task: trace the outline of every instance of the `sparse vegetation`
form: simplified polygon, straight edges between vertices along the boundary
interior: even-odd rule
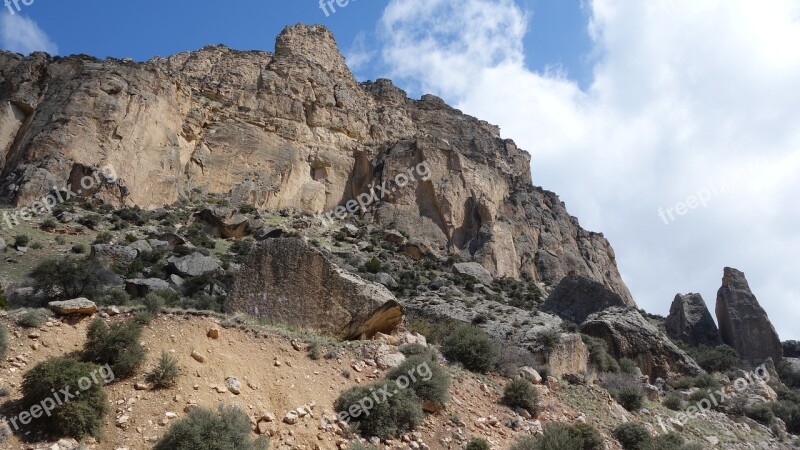
[[[97,262],[92,259],[63,257],[59,259],[47,259],[38,264],[30,274],[34,282],[33,286],[36,291],[41,291],[51,299],[69,299],[90,296],[95,293],[101,282],[100,272],[101,268]]]
[[[68,402],[60,402],[54,406],[50,414],[37,418],[36,429],[45,430],[58,438],[67,436],[79,439],[89,436],[99,437],[102,433],[105,415],[110,411],[107,398],[101,384],[92,382],[86,390],[80,385],[80,395],[73,398]],[[35,366],[23,376],[21,405],[23,409],[29,410],[33,407],[52,397],[53,393],[69,387],[72,392],[78,391],[79,381],[84,378],[91,380],[93,372],[96,379],[99,367],[93,364],[81,362],[71,357],[50,358]]]
[[[690,349],[689,353],[702,368],[708,372],[725,372],[735,370],[738,366],[739,359],[736,350],[729,346],[725,345],[721,345],[716,347],[702,347]]]
[[[141,325],[135,321],[128,321],[115,323],[109,326],[101,319],[96,319],[88,326],[87,337],[83,354],[84,360],[100,364],[108,364],[117,378],[122,379],[132,376],[143,362],[146,354],[145,348],[140,344],[142,331]]]
[[[177,358],[171,355],[166,351],[162,351],[158,362],[155,368],[148,374],[147,379],[157,389],[166,389],[175,385],[180,376],[180,371]]]
[[[650,434],[645,427],[638,423],[629,422],[618,426],[613,432],[615,439],[617,439],[625,450],[647,450],[646,446],[652,438]]]
[[[409,373],[416,373],[416,380],[410,379],[411,383],[409,386],[421,400],[425,401],[438,405],[443,405],[447,402],[449,397],[448,393],[450,382],[450,378],[446,371],[437,363],[432,358],[420,355],[410,357],[400,365],[387,372],[385,380],[395,382],[401,377],[409,378]]]
[[[492,369],[497,358],[497,348],[495,344],[488,335],[481,330],[470,325],[462,324],[455,327],[444,340],[442,350],[445,357],[451,360],[463,364],[466,369],[477,372],[485,373]]]
[[[642,386],[636,377],[626,374],[607,374],[600,380],[600,385],[608,391],[617,402],[629,411],[637,411],[643,407],[644,401],[644,391]]]
[[[245,412],[237,407],[223,407],[217,412],[202,408],[195,408],[185,418],[174,423],[163,437],[154,445],[154,450],[210,450],[225,449],[248,450],[266,450],[269,442],[265,439],[254,441],[250,438],[251,432],[250,420]]]
[[[606,342],[601,339],[583,334],[581,337],[588,348],[590,353],[590,361],[597,371],[604,373],[616,373],[620,371],[619,363],[608,353],[608,348]]]
[[[24,328],[37,328],[41,326],[45,323],[46,319],[46,315],[44,311],[35,309],[33,310],[26,310],[22,312],[14,318],[16,324]]]
[[[356,424],[357,430],[364,436],[377,436],[383,438],[395,437],[413,430],[422,422],[424,415],[419,398],[411,389],[400,390],[395,394],[379,403],[371,400],[374,391],[382,387],[382,383],[372,385],[356,386],[342,393],[334,404],[334,408],[337,413],[349,411],[352,406],[358,406],[368,398],[373,405],[369,415],[361,414],[357,416],[350,416],[351,421]]]
[[[520,379],[516,379],[509,382],[506,386],[501,400],[503,404],[512,408],[521,408],[527,410],[532,416],[538,414],[539,403],[538,392],[529,382]]]
[[[472,438],[468,443],[465,450],[490,450],[490,446],[487,440],[483,438]]]

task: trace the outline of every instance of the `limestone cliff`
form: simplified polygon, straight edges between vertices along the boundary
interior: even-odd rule
[[[604,235],[583,230],[555,194],[532,185],[529,155],[509,140],[500,138],[499,128],[464,114],[431,95],[415,101],[387,80],[359,83],[350,72],[330,32],[323,27],[299,25],[287,28],[277,39],[274,53],[255,51],[244,52],[216,46],[141,63],[81,56],[53,58],[39,52],[27,57],[0,52],[0,194],[27,206],[53,187],[77,186],[82,176],[96,168],[112,165],[119,179],[81,193],[108,202],[154,208],[176,201],[196,190],[230,194],[234,202],[244,202],[266,209],[292,208],[320,213],[367,192],[371,183],[383,183],[421,163],[428,163],[430,177],[394,191],[373,204],[365,218],[396,228],[428,243],[433,251],[468,253],[495,275],[557,282],[571,271],[602,283],[632,304],[632,298],[617,270],[614,253]]]

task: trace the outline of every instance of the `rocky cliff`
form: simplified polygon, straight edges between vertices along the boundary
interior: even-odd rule
[[[632,298],[617,270],[614,253],[604,235],[583,230],[556,195],[532,185],[529,155],[509,140],[501,138],[498,127],[463,114],[432,95],[413,101],[386,79],[360,84],[349,71],[331,33],[323,27],[299,25],[287,28],[277,39],[274,53],[256,51],[244,52],[216,46],[141,63],[77,56],[54,58],[38,52],[28,57],[3,52],[0,56],[0,194],[27,206],[55,186],[79,189],[80,178],[94,168],[113,166],[118,178],[81,193],[107,202],[153,208],[191,196],[192,192],[230,193],[232,200],[267,209],[294,208],[320,214],[364,194],[425,162],[430,175],[375,200],[359,214],[382,225],[390,224],[428,243],[434,251],[468,253],[495,275],[557,282],[571,271],[602,283],[632,304]]]

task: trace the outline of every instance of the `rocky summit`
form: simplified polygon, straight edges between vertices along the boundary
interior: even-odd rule
[[[0,52],[0,194],[10,197],[16,205],[30,205],[56,185],[113,204],[157,208],[190,197],[193,190],[229,194],[234,202],[275,210],[287,207],[322,214],[361,196],[371,221],[392,226],[425,242],[436,252],[460,252],[472,257],[497,277],[524,277],[556,283],[571,271],[602,283],[628,301],[633,300],[616,267],[614,251],[602,234],[585,231],[555,195],[531,184],[530,155],[500,135],[498,127],[466,115],[430,95],[413,101],[388,80],[358,83],[346,65],[330,31],[321,26],[289,26],[277,39],[274,53],[236,51],[219,45],[140,63],[77,56],[55,59],[39,52],[26,57]],[[94,168],[113,167],[113,176],[85,191],[80,187],[82,177]],[[213,224],[224,235],[240,235],[243,224]],[[424,180],[402,188],[390,186],[399,175]]]
[[[584,230],[556,195],[533,185],[530,156],[488,123],[462,113],[431,94],[413,100],[388,80],[357,82],[329,31],[321,26],[295,25],[279,34],[273,53],[212,46],[147,62],[0,52],[0,392],[6,432],[0,434],[0,448],[118,450],[270,449],[287,450],[471,450],[800,449],[800,343],[780,340],[741,272],[726,268],[716,307],[717,326],[700,294],[676,295],[667,318],[640,310],[616,267],[615,253],[603,235]],[[66,385],[82,391],[61,399]]]

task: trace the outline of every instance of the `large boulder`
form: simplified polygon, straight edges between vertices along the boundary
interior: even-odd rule
[[[96,244],[91,247],[90,257],[96,260],[102,265],[107,268],[112,268],[125,269],[136,259],[139,253],[136,249],[119,245],[105,244]]]
[[[588,335],[603,339],[607,344],[609,353],[618,359],[623,357],[631,359],[636,362],[640,369],[653,380],[683,374],[695,375],[703,372],[695,361],[679,348],[637,311],[633,309],[615,307],[592,315],[581,325],[580,331]]]
[[[264,224],[259,221],[251,219],[247,216],[240,213],[235,209],[228,207],[208,207],[197,213],[195,217],[205,225],[206,232],[225,239],[234,238],[241,238],[252,234]]]
[[[457,263],[453,265],[454,272],[458,274],[470,276],[474,278],[479,282],[486,285],[491,285],[494,279],[494,278],[488,270],[480,264],[475,262],[467,262],[465,263]]]
[[[149,293],[157,291],[170,289],[170,284],[163,280],[155,278],[151,278],[149,279],[129,279],[125,281],[125,291],[131,296],[137,298],[145,297]]]
[[[215,258],[196,252],[184,257],[170,257],[168,260],[170,271],[181,276],[187,276],[194,277],[217,271],[221,266],[220,261]]]
[[[560,340],[553,348],[546,351],[537,351],[534,356],[540,364],[547,365],[550,369],[550,374],[556,377],[561,377],[565,375],[579,374],[588,372],[590,352],[579,335],[572,333],[563,333]]]
[[[721,287],[717,293],[716,314],[722,340],[726,344],[736,349],[742,362],[752,365],[759,365],[767,358],[771,357],[775,363],[780,362],[783,357],[783,346],[766,312],[760,305],[757,299],[750,289],[744,273],[734,268],[725,268]]]
[[[85,298],[78,298],[70,300],[49,302],[48,306],[52,311],[59,315],[94,315],[97,311],[97,307],[95,303]]]
[[[636,307],[632,300],[628,301],[602,284],[582,276],[572,274],[561,280],[539,309],[543,311],[557,315],[562,318],[580,324],[586,320],[591,314],[613,307]]]
[[[689,294],[683,295],[677,294],[671,306],[670,312],[665,322],[666,333],[672,340],[680,340],[692,346],[716,346],[722,343],[717,326],[703,299],[700,294]]]
[[[228,306],[230,311],[242,312],[276,323],[288,324],[304,328],[314,329],[348,338],[370,337],[379,332],[390,333],[402,316],[402,311],[395,298],[384,286],[367,281],[338,267],[317,249],[296,238],[280,238],[265,241],[254,250],[238,274]]]

